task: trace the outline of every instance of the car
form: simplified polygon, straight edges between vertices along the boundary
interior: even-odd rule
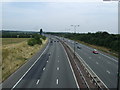
[[[53,43],[53,41],[50,41],[50,43]]]
[[[98,54],[98,52],[95,48],[93,51],[94,54]]]
[[[81,47],[79,46],[76,47],[79,49],[81,49]]]

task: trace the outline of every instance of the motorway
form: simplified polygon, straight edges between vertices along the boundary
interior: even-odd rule
[[[118,62],[118,58],[115,57],[103,52],[99,51],[99,54],[94,54],[92,53],[93,49],[93,48],[87,46],[79,43],[78,43],[76,44],[75,45],[75,50],[76,52],[88,65],[96,74],[103,82],[108,88],[116,88],[117,86],[117,76]],[[64,37],[64,41],[73,49],[74,49],[74,42],[73,40],[65,39]],[[81,49],[78,49],[77,46],[81,47]],[[60,39],[63,40],[63,38]]]
[[[60,42],[54,42],[52,43],[48,42],[48,44],[40,51],[34,56],[25,64],[8,78],[8,79],[3,82],[3,88],[13,88],[11,89],[18,88],[77,88],[79,87],[77,82],[68,57],[63,47]],[[75,44],[76,48],[75,47],[76,52],[87,64],[96,74],[103,82],[108,88],[116,88],[117,82],[117,72],[118,58],[115,57],[103,52],[99,51],[99,54],[92,54],[93,48],[87,46],[79,43],[77,44]],[[57,37],[64,41],[74,50],[74,41],[68,39]],[[53,35],[53,41],[57,41]],[[82,49],[78,49],[77,46],[80,46],[81,48]]]
[[[50,43],[49,41],[48,45],[39,52],[34,56],[24,65],[14,73],[5,81],[3,83],[3,88],[13,88],[11,89],[18,88],[78,88],[78,85],[75,77],[70,63],[67,55],[63,47],[60,42],[56,42]],[[56,41],[55,39],[54,41]]]

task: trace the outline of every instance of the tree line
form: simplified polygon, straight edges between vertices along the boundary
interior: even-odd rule
[[[119,52],[120,48],[120,34],[109,34],[108,32],[104,32],[98,31],[100,32],[93,33],[87,32],[89,33],[78,33],[80,34],[76,33],[49,33],[49,34],[61,36],[67,38],[78,41],[82,41],[86,43],[88,43],[94,45],[102,46],[108,48],[112,49],[111,50]]]
[[[110,34],[107,32],[98,32],[94,33],[90,33],[84,34],[86,33],[82,34],[65,34],[65,37],[71,39],[82,41],[86,43],[87,43],[100,46],[106,47],[118,52],[120,47],[120,34]]]
[[[2,31],[2,38],[30,38],[35,34],[39,32],[31,32],[17,31]]]

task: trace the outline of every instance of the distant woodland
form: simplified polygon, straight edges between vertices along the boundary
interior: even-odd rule
[[[120,34],[110,34],[107,32],[99,32],[101,31],[94,33],[87,32],[89,33],[78,33],[80,34],[76,33],[48,33],[51,34],[61,36],[67,38],[78,41],[82,41],[86,43],[93,44],[91,45],[96,45],[106,47],[111,49],[111,50],[119,52],[120,48]]]

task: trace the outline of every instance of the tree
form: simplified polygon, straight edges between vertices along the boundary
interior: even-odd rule
[[[43,31],[44,30],[40,29],[40,35],[42,35]]]

